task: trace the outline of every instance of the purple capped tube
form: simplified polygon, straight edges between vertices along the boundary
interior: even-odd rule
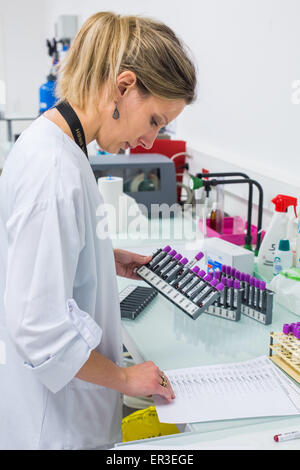
[[[204,257],[204,253],[202,252],[198,252],[200,253],[197,253],[193,260],[190,261],[187,265],[188,269],[189,267],[190,269]]]
[[[188,264],[188,259],[186,258],[181,258],[178,263],[167,273],[165,277],[165,281],[170,284],[174,279],[178,279],[177,278],[186,268],[187,262]]]
[[[211,281],[211,284],[210,289],[207,290],[196,303],[201,307],[205,308],[206,309],[213,303],[217,300],[221,293],[224,288],[224,284],[219,282],[215,279]]]
[[[173,259],[169,261],[169,262],[165,267],[160,270],[158,274],[164,279],[165,279],[166,274],[175,266],[176,266],[181,259],[182,257],[182,255],[178,253],[178,254],[175,255]]]
[[[168,245],[162,249],[160,249],[155,253],[154,254],[151,261],[147,264],[147,267],[151,268],[151,269],[157,264],[171,251],[171,247]]]
[[[154,266],[153,271],[159,274],[164,267],[169,263],[169,261],[173,260],[173,259],[177,253],[176,250],[171,250],[159,263]]]

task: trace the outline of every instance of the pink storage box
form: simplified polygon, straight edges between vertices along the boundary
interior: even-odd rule
[[[233,231],[234,217],[224,217],[224,224],[223,233],[216,232],[216,231],[210,228],[210,219],[208,218],[206,219],[207,231],[207,237],[217,237],[225,240],[231,243],[238,245],[245,245],[245,236],[247,228],[247,223],[245,223],[245,233],[238,233],[234,234]],[[257,235],[257,227],[251,224],[252,244],[256,245]],[[199,218],[199,228],[203,233],[203,220]],[[261,239],[262,241],[266,232],[262,231]]]

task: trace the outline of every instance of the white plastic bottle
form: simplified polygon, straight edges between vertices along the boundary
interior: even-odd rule
[[[275,251],[281,239],[286,239],[287,226],[288,222],[288,215],[287,211],[289,206],[293,206],[296,214],[297,198],[284,195],[277,195],[272,201],[275,205],[275,212],[273,216],[269,227],[265,235],[261,244],[257,259],[257,269],[259,274],[267,281],[271,281],[273,277],[273,268]]]
[[[293,265],[293,254],[290,248],[290,243],[288,239],[284,239],[280,240],[279,245],[276,251],[275,252],[274,259],[273,272],[274,276],[279,275],[280,271],[290,269]]]

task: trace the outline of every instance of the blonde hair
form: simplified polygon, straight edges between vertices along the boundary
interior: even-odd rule
[[[195,98],[196,77],[195,68],[183,45],[172,30],[164,24],[151,19],[133,16],[122,16],[109,12],[99,12],[90,17],[84,24],[75,38],[66,58],[59,71],[57,90],[57,95],[60,100],[68,100],[83,109],[91,96],[97,97],[103,85],[108,84],[111,94],[115,89],[117,76],[125,70],[133,71],[137,78],[137,86],[141,93],[146,96],[151,95],[169,100],[183,99],[189,105]]]

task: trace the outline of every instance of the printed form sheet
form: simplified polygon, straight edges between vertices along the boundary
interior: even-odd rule
[[[210,421],[268,416],[293,415],[300,414],[300,387],[296,386],[266,355],[252,360],[241,362],[172,370],[165,372],[170,381],[176,396],[172,403],[168,404],[163,398],[155,395],[154,400],[160,422],[169,423],[190,423]]]

